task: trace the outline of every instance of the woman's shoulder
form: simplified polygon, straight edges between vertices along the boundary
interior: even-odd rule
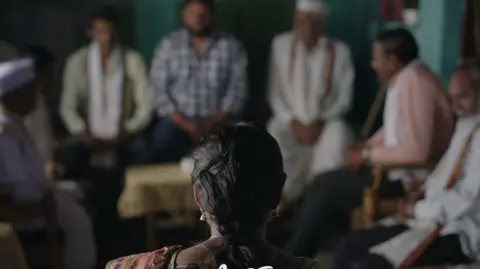
[[[184,247],[178,245],[161,248],[152,252],[137,254],[119,258],[111,261],[106,264],[106,269],[167,269],[168,265],[171,261]]]

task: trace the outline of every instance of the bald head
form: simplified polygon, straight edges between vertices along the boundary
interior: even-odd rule
[[[480,73],[477,67],[473,65],[465,65],[457,68],[454,72],[450,80],[448,88],[448,92],[452,101],[453,107],[458,116],[466,116],[478,113],[478,98]]]

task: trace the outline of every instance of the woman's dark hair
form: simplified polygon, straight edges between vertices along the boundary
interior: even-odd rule
[[[246,124],[231,125],[218,132],[204,137],[192,156],[195,162],[192,178],[192,184],[201,209],[208,214],[210,222],[216,226],[224,241],[224,249],[216,257],[216,263],[226,264],[230,268],[247,268],[251,257],[250,253],[243,243],[246,238],[258,231],[265,222],[269,213],[278,205],[285,180],[281,151],[275,139],[269,134],[265,128]]]
[[[36,46],[30,45],[25,48],[25,54],[26,54],[34,59],[35,72],[38,74],[41,70],[50,65],[54,62],[55,58],[51,51],[46,48],[47,47],[40,46]]]
[[[385,54],[395,56],[399,61],[405,65],[418,58],[419,52],[419,48],[417,43],[415,39],[411,33],[407,30],[402,28],[397,28],[399,29],[390,30],[382,32],[378,34],[375,40],[376,41],[382,44],[383,48]]]
[[[188,4],[193,3],[201,3],[208,7],[211,10],[215,9],[214,8],[214,0],[183,0],[182,7],[182,9],[186,7]]]
[[[114,27],[118,27],[119,22],[118,15],[116,9],[112,6],[100,6],[92,11],[90,15],[89,26],[90,27],[92,26],[94,21],[99,20],[103,20],[111,22],[114,26]]]

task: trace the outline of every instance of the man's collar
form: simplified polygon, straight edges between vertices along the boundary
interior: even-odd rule
[[[400,76],[408,70],[409,70],[422,64],[422,63],[420,60],[416,59],[409,63],[400,70],[389,80],[388,85],[391,87],[395,84]]]

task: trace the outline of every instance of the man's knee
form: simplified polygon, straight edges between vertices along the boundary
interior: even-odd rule
[[[337,184],[341,184],[337,179],[342,177],[344,173],[344,169],[334,169],[336,170],[331,170],[314,176],[313,181],[311,185],[308,189],[312,191],[313,192],[319,192],[328,194],[335,189],[339,185]]]
[[[178,127],[174,125],[169,119],[164,119],[158,122],[154,132],[154,147],[158,149],[161,148],[167,148],[172,146],[178,144],[178,141],[182,141],[185,137],[186,133]]]

